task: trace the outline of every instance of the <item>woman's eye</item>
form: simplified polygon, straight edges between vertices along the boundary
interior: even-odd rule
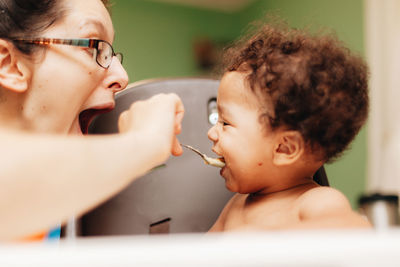
[[[226,122],[223,121],[222,124],[224,126],[229,126],[230,124]]]
[[[85,48],[85,51],[90,55],[93,57],[94,53],[94,50],[96,49],[92,48]]]

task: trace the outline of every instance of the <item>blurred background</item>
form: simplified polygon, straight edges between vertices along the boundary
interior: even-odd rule
[[[216,77],[212,71],[223,48],[228,45],[244,33],[248,24],[253,21],[264,17],[266,13],[276,14],[285,20],[293,27],[304,27],[333,29],[341,40],[353,51],[365,56],[364,15],[365,4],[363,0],[337,0],[333,1],[325,0],[288,0],[112,0],[112,16],[116,33],[116,38],[114,44],[115,49],[124,53],[124,65],[129,75],[131,83],[145,79],[188,76],[195,77]],[[341,190],[349,199],[354,209],[358,208],[357,201],[360,195],[365,192],[367,185],[366,163],[367,159],[367,147],[366,128],[363,128],[350,148],[341,159],[325,167],[331,186]]]

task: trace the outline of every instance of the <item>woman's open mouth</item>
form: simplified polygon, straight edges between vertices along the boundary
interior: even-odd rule
[[[88,134],[89,126],[96,116],[109,112],[113,109],[113,107],[109,107],[109,108],[98,109],[94,108],[83,110],[79,115],[79,122],[80,128],[83,134]]]

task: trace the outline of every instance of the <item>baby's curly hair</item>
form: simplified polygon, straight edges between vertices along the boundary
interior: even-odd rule
[[[260,121],[267,124],[274,130],[282,127],[289,130],[295,130],[301,133],[307,145],[318,157],[327,162],[331,162],[339,157],[354,138],[367,119],[368,111],[368,67],[360,56],[353,55],[333,34],[312,35],[304,30],[290,29],[286,26],[276,26],[266,25],[249,39],[242,40],[227,50],[224,56],[225,71],[248,71],[247,82],[253,91],[261,92],[263,100],[273,104],[273,110],[264,108],[260,115]]]

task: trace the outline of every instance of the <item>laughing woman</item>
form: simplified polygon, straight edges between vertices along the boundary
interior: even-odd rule
[[[121,115],[119,122],[120,134],[105,136],[82,136],[87,130],[88,125],[94,115],[111,110],[114,106],[114,94],[127,86],[128,78],[122,64],[122,55],[114,52],[112,45],[114,34],[112,22],[107,9],[107,0],[0,0],[0,139],[2,150],[0,165],[0,240],[15,239],[47,229],[71,216],[84,213],[120,191],[135,179],[166,160],[170,154],[179,155],[183,152],[175,136],[180,132],[184,110],[181,100],[174,94],[155,96],[147,100],[135,103]]]

